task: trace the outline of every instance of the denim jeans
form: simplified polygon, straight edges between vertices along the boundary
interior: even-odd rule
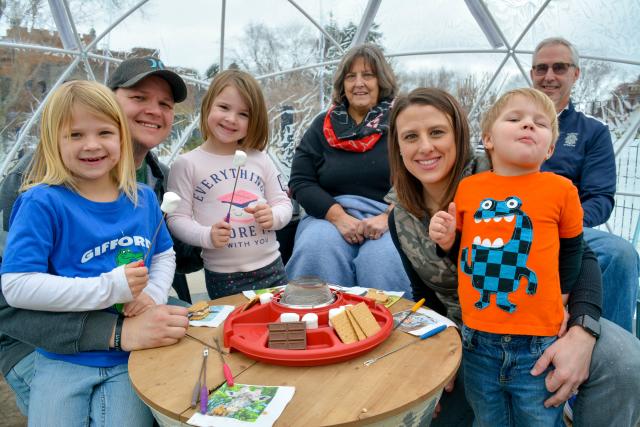
[[[583,427],[637,426],[640,422],[640,340],[636,339],[632,334],[606,319],[600,318],[601,336],[597,341],[592,355],[588,378],[579,388],[579,392],[573,408],[573,427]]]
[[[562,418],[562,406],[545,408],[543,403],[551,394],[545,388],[545,374],[535,377],[531,375],[530,371],[545,349],[555,341],[556,337],[545,337],[514,335],[501,335],[477,331],[463,326],[462,332],[464,377],[466,396],[475,414],[475,426],[481,427],[504,426],[543,427],[564,426]]]
[[[385,232],[379,240],[366,240],[361,244],[351,244],[346,242],[336,227],[329,221],[305,215],[298,226],[293,253],[286,266],[287,275],[291,280],[301,276],[317,276],[330,283],[351,287],[360,286],[392,291],[405,291],[404,298],[412,299],[411,287],[400,257],[394,245],[389,232]]]
[[[128,376],[127,363],[107,368],[101,368],[82,366],[63,361],[49,359],[35,351],[35,356],[31,389],[31,404],[28,412],[29,426],[138,426],[142,427],[153,425],[153,418],[149,410],[132,389]]]
[[[7,374],[5,378],[6,382],[14,392],[16,399],[16,405],[23,415],[27,416],[28,414],[30,388],[33,376],[33,367],[35,355],[35,351],[26,356],[11,369]]]
[[[638,291],[640,272],[640,262],[637,251],[628,241],[604,231],[584,227],[584,238],[597,257],[602,273],[603,290],[602,313],[603,317],[619,325],[628,331],[632,332],[633,316],[635,310]]]

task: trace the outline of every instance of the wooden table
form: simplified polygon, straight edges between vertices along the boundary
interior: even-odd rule
[[[235,351],[225,356],[237,383],[264,385],[295,386],[295,394],[275,425],[280,426],[365,425],[373,424],[386,425],[418,425],[421,419],[429,419],[444,386],[454,375],[461,361],[461,345],[458,333],[451,327],[444,332],[388,356],[367,367],[363,365],[364,361],[386,352],[417,338],[398,330],[394,331],[386,341],[366,354],[342,363],[311,367],[283,367],[255,361]],[[161,425],[180,425],[188,420],[195,410],[190,407],[192,391],[202,363],[202,353],[205,346],[210,347],[207,368],[207,385],[210,392],[224,383],[221,361],[215,349],[213,338],[217,336],[222,344],[222,325],[218,328],[190,327],[185,337],[176,345],[132,352],[129,361],[129,372],[133,386],[140,397],[153,411]],[[247,302],[241,294],[215,300],[215,305],[238,305]],[[390,308],[393,313],[411,308],[413,303],[407,300],[400,300]]]

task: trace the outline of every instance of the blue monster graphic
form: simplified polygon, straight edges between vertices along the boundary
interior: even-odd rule
[[[525,276],[528,280],[527,294],[532,295],[536,293],[538,281],[535,272],[528,268],[526,264],[530,250],[533,237],[532,221],[520,208],[522,204],[521,200],[515,196],[511,196],[502,201],[487,198],[480,203],[480,207],[474,214],[474,221],[502,220],[512,221],[515,215],[516,221],[515,228],[510,240],[501,247],[490,247],[484,246],[477,242],[472,243],[471,254],[472,265],[468,263],[468,247],[462,249],[460,266],[463,272],[472,277],[472,286],[481,293],[481,299],[474,304],[476,308],[483,309],[490,304],[490,294],[496,294],[496,302],[498,307],[510,313],[514,311],[517,306],[508,300],[508,295],[518,289],[520,279]]]

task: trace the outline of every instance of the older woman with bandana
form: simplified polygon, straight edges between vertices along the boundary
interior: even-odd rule
[[[377,46],[366,44],[351,49],[345,54],[335,73],[331,108],[314,119],[295,152],[289,184],[294,197],[307,213],[298,226],[293,253],[285,269],[290,279],[312,275],[334,284],[404,291],[410,295],[410,285],[388,232],[388,213],[392,207],[384,202],[384,197],[390,188],[387,141],[389,111],[397,89],[394,73]]]

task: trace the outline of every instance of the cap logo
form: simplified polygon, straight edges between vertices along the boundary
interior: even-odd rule
[[[150,64],[150,67],[153,69],[162,70],[165,68],[164,65],[161,60],[152,58],[147,58]]]

